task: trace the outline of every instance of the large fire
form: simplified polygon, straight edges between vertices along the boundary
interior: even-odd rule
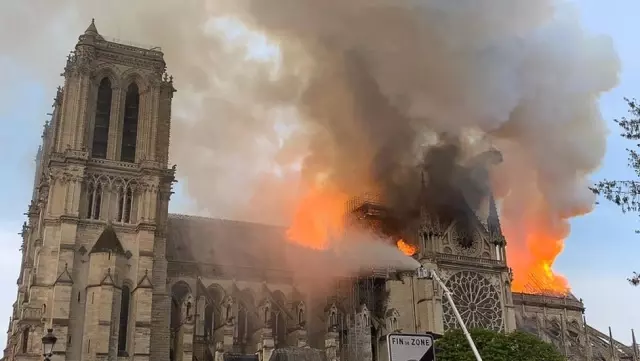
[[[513,241],[508,243],[507,251],[508,263],[514,273],[514,279],[512,285],[512,290],[517,292],[532,293],[540,293],[560,295],[566,295],[569,290],[568,281],[564,277],[553,272],[552,266],[558,255],[562,252],[564,245],[564,240],[555,238],[546,234],[543,230],[532,227],[526,227],[524,239],[518,239],[518,233],[509,228],[507,223],[504,231],[507,239]]]
[[[409,256],[413,256],[418,251],[417,247],[406,242],[402,239],[399,239],[396,244],[399,250],[402,251],[405,255]]]
[[[327,249],[331,240],[339,236],[343,230],[344,224],[344,211],[348,196],[330,186],[318,187],[313,187],[302,197],[297,206],[293,216],[293,221],[287,232],[287,236],[289,240],[297,244],[310,248],[318,250]]]
[[[507,249],[508,253],[508,265],[513,269],[514,277],[512,284],[512,291],[538,294],[547,293],[558,295],[566,295],[569,289],[567,280],[563,277],[554,273],[551,267],[556,258],[561,252],[563,248],[563,239],[555,239],[536,227],[527,227],[526,239],[516,239],[521,232],[515,232],[505,223],[505,236],[509,240]],[[321,250],[327,249],[332,241],[338,238],[344,229],[345,213],[345,205],[350,196],[330,186],[318,186],[310,189],[300,200],[294,213],[293,220],[287,232],[288,239],[292,242],[312,249]],[[408,256],[414,255],[419,249],[400,238],[396,243],[398,249]]]
[[[287,232],[288,239],[292,242],[312,249],[323,250],[328,248],[332,240],[338,238],[344,229],[345,213],[345,206],[348,199],[347,195],[329,186],[317,186],[311,188],[301,199],[295,211],[292,223]],[[399,250],[407,256],[413,256],[417,251],[417,247],[408,243],[402,239],[395,242]]]

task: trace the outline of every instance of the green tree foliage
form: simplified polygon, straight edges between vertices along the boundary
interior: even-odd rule
[[[592,190],[595,194],[603,197],[619,206],[624,213],[629,212],[636,212],[640,211],[640,181],[636,180],[605,180],[596,183]],[[623,130],[621,134],[622,137],[635,143],[635,147],[640,147],[640,104],[634,99],[629,99],[625,98],[629,108],[629,116],[614,120]],[[634,170],[637,177],[640,177],[640,153],[635,149],[627,149],[629,153],[628,166]],[[632,285],[637,286],[640,284],[640,273],[634,272],[632,276],[628,279]],[[640,233],[637,229],[635,233]]]
[[[566,361],[565,357],[556,350],[554,346],[543,341],[531,334],[520,332],[516,332],[508,334],[496,332],[484,329],[469,330],[478,350],[484,361]],[[475,361],[475,358],[465,337],[461,330],[447,331],[444,336],[436,341],[436,360],[441,361]]]

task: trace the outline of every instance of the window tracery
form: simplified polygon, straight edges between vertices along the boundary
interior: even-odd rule
[[[217,284],[213,284],[207,288],[207,292],[204,323],[204,333],[205,339],[212,343],[216,341],[216,331],[224,325],[224,320],[223,318],[226,308],[224,303],[225,295],[224,289]]]
[[[304,302],[299,302],[297,308],[297,318],[298,326],[300,327],[304,327],[306,323],[306,308]]]
[[[100,214],[102,202],[103,188],[101,183],[91,183],[88,188],[87,195],[88,199],[88,203],[87,218],[96,220],[100,219]]]
[[[141,189],[141,183],[135,178],[126,178],[101,174],[90,174],[86,182],[86,187],[85,196],[87,204],[86,209],[86,219],[101,220],[109,219],[116,222],[127,224],[136,223],[136,200]]]
[[[476,272],[466,271],[462,271],[452,275],[446,282],[446,286],[452,293],[453,300],[463,320],[468,328],[483,328],[498,331],[502,330],[503,326],[503,320],[500,294],[487,278]],[[459,327],[453,310],[447,302],[443,302],[443,318],[445,330],[453,329]]]
[[[468,256],[475,256],[478,252],[480,245],[478,238],[474,233],[470,233],[464,230],[456,229],[455,227],[451,229],[450,234],[456,253],[461,255]]]
[[[327,315],[327,331],[330,332],[336,332],[339,328],[340,316],[339,311],[335,303],[333,304],[332,304],[328,310]]]
[[[389,309],[386,313],[386,323],[387,331],[390,332],[395,332],[399,330],[399,320],[398,322],[400,315],[396,308],[391,308],[393,309]]]

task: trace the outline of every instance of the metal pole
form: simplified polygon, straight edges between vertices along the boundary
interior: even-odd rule
[[[410,283],[412,294],[413,314],[413,316],[414,332],[418,333],[417,324],[418,324],[417,317],[417,305],[415,299],[415,294],[414,279],[412,276],[410,280],[411,281]]]
[[[444,294],[453,310],[455,316],[468,342],[477,361],[483,361],[470,334],[467,329],[465,325],[457,308],[454,303],[452,298],[451,293],[444,283],[436,273],[433,269],[430,272],[431,276],[440,286],[443,290]]]

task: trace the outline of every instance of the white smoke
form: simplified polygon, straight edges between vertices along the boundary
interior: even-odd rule
[[[6,57],[50,85],[52,92],[66,53],[93,16],[100,33],[162,46],[179,91],[176,95],[171,154],[192,198],[213,216],[243,217],[270,222],[285,222],[295,201],[299,177],[329,176],[349,192],[369,181],[370,166],[385,152],[395,166],[411,164],[415,157],[415,144],[427,131],[460,133],[470,128],[485,134],[503,152],[504,161],[494,172],[494,186],[503,198],[503,213],[513,240],[532,227],[547,230],[555,239],[566,236],[568,217],[590,211],[594,200],[586,186],[589,175],[600,166],[605,150],[606,130],[597,105],[599,95],[617,85],[620,66],[610,39],[584,31],[575,5],[558,0],[201,0],[178,2],[167,0],[110,1],[62,0],[58,1],[30,0],[0,4],[0,22],[13,31],[0,34],[0,45]],[[380,94],[370,94],[372,84]]]

